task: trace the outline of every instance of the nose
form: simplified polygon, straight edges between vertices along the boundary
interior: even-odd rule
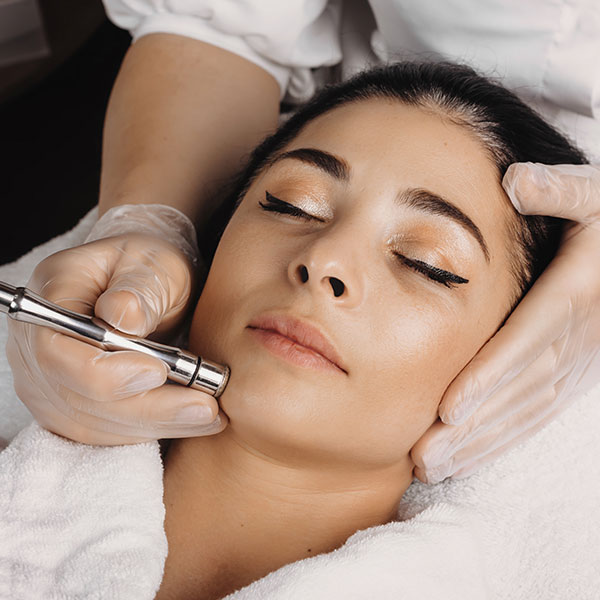
[[[325,243],[321,240],[309,247],[288,265],[288,277],[293,284],[304,288],[313,293],[347,307],[355,306],[360,303],[362,296],[362,279],[358,270],[358,266],[352,258],[354,253],[340,244]]]

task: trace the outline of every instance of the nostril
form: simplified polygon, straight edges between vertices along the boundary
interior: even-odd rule
[[[309,277],[308,271],[306,267],[306,266],[303,265],[299,267],[299,272],[300,278],[302,283],[306,283],[308,281]]]
[[[337,297],[341,296],[344,292],[345,287],[344,283],[340,280],[334,277],[330,277],[329,280],[334,293],[334,296]]]

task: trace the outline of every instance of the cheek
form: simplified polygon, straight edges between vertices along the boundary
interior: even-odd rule
[[[472,355],[473,341],[466,336],[461,337],[454,310],[441,315],[438,311],[406,306],[393,318],[382,317],[372,324],[374,344],[369,348],[363,348],[366,367],[357,373],[353,386],[353,410],[355,421],[362,424],[359,434],[366,451],[372,452],[376,450],[392,461],[406,454],[421,435],[437,419],[437,408],[447,386]]]
[[[261,278],[260,271],[264,269],[264,259],[258,255],[264,250],[255,230],[243,226],[236,213],[227,227],[220,241],[211,265],[209,273],[196,307],[190,331],[189,341],[191,350],[213,360],[225,360],[227,355],[224,342],[236,318],[248,292]]]
[[[447,387],[496,329],[500,318],[481,307],[491,306],[478,301],[474,306],[452,305],[410,306],[410,296],[397,304],[388,303],[387,309],[371,321],[374,343],[363,351],[366,361],[354,384],[353,413],[363,426],[359,433],[367,432],[363,440],[365,452],[371,440],[371,452],[377,447],[381,453],[387,453],[390,459],[404,455],[437,418],[438,406]],[[393,318],[388,315],[395,305],[396,312]]]

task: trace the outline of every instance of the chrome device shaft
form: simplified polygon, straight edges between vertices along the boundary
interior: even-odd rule
[[[124,350],[133,350],[160,359],[169,367],[168,378],[177,383],[200,390],[216,397],[220,396],[227,384],[230,372],[229,367],[205,360],[187,351],[120,332],[99,318],[80,314],[61,307],[46,300],[24,287],[14,287],[0,280],[0,311],[18,321],[44,326],[107,351]]]

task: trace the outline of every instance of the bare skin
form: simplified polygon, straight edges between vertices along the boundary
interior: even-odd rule
[[[354,531],[389,521],[414,474],[410,448],[437,418],[437,407],[448,384],[496,330],[510,306],[516,288],[511,268],[509,222],[514,212],[501,187],[497,170],[473,135],[435,114],[392,101],[369,100],[338,108],[310,123],[284,150],[314,149],[344,161],[349,175],[344,181],[305,160],[289,157],[275,162],[254,180],[223,235],[195,313],[190,333],[190,349],[231,365],[232,378],[219,404],[231,421],[227,429],[216,437],[173,440],[166,463],[164,495],[169,552],[158,599],[217,599],[285,564],[339,547]],[[344,369],[324,363],[297,362],[273,349],[251,325],[264,313],[275,313],[296,317],[317,327],[334,345]],[[449,200],[476,224],[485,243],[485,252],[472,231],[441,213],[421,210],[400,198],[414,188],[425,188]],[[397,253],[459,275],[463,283],[447,286],[398,260]],[[319,219],[299,217],[265,210],[266,192]],[[343,294],[334,293],[331,277],[344,283]]]
[[[276,127],[279,110],[279,87],[275,79],[260,67],[226,50],[186,37],[163,33],[144,36],[131,46],[124,60],[112,92],[106,116],[103,147],[103,159],[99,205],[101,214],[118,204],[155,203],[167,204],[185,212],[195,223],[202,222],[215,209],[219,190],[236,174],[248,152],[268,133]]]
[[[336,480],[336,469],[321,465],[311,469],[295,467],[256,453],[254,449],[240,446],[234,434],[227,429],[222,434],[200,438],[189,438],[184,446],[172,442],[166,461],[164,485],[165,525],[169,546],[165,577],[156,600],[184,599],[215,599],[220,598],[291,562],[335,549],[357,530],[390,521],[395,515],[399,500],[412,479],[410,461],[407,455],[402,463],[369,474],[357,473],[352,477],[343,469]]]

